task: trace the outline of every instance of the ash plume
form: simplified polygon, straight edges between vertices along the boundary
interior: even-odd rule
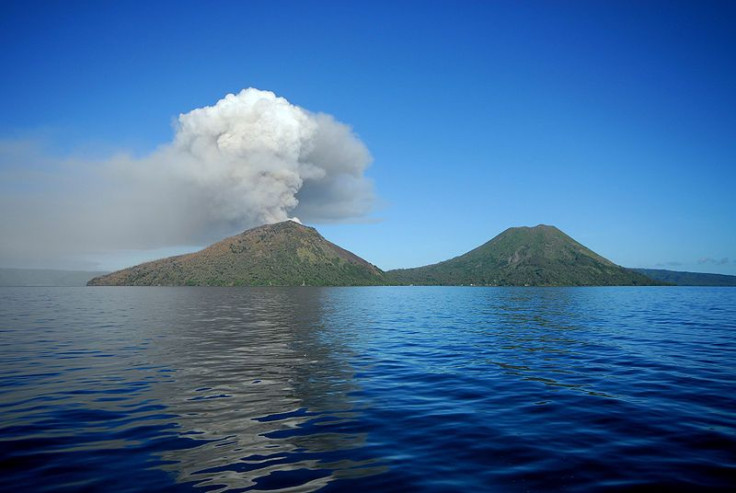
[[[250,88],[230,94],[211,106],[196,109],[178,116],[173,140],[142,159],[120,154],[101,163],[70,159],[55,161],[37,152],[22,152],[29,147],[10,142],[0,143],[0,163],[12,179],[5,181],[0,206],[15,213],[0,218],[0,231],[6,240],[0,244],[0,260],[12,259],[4,264],[17,264],[12,257],[109,251],[119,249],[141,249],[204,244],[257,225],[287,220],[293,216],[310,223],[340,221],[362,217],[371,211],[374,199],[372,182],[363,174],[372,160],[369,151],[349,127],[326,114],[312,113],[271,92]],[[42,160],[44,172],[29,178],[28,160]],[[15,193],[12,180],[26,182],[26,193]]]

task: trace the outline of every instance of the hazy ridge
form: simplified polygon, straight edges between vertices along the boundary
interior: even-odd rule
[[[78,271],[46,269],[32,269],[0,268],[0,286],[57,286],[64,287],[85,286],[91,278],[105,274],[103,271]]]
[[[736,276],[707,273],[700,273],[659,269],[652,269],[636,268],[631,269],[655,280],[680,286],[736,286]]]

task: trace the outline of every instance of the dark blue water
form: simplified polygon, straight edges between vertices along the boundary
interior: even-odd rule
[[[271,490],[298,491],[575,491],[665,488],[686,491],[736,489],[736,288],[397,288],[0,288],[0,489],[19,491],[172,491]]]

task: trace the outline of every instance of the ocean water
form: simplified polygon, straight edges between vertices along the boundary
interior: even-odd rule
[[[0,489],[18,491],[590,491],[665,488],[670,491],[736,490],[736,288],[513,288],[373,287],[359,288],[0,288]]]

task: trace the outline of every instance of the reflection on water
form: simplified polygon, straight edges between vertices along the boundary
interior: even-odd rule
[[[6,473],[4,486],[27,490],[200,490],[369,491],[587,490],[613,488],[730,489],[736,476],[736,401],[732,393],[736,364],[736,290],[669,288],[396,288],[1,288],[0,299],[0,465]]]
[[[237,293],[224,292],[203,307],[198,305],[193,313],[184,312],[171,330],[171,336],[160,342],[156,351],[177,354],[179,370],[160,392],[153,391],[169,412],[176,415],[180,433],[208,443],[194,448],[163,452],[168,470],[177,471],[179,481],[196,481],[199,485],[241,487],[257,484],[259,478],[292,470],[302,470],[300,477],[310,477],[309,488],[324,485],[334,477],[360,477],[382,471],[380,461],[359,452],[346,453],[364,446],[366,435],[359,425],[360,411],[349,398],[349,393],[358,390],[348,358],[334,356],[347,351],[338,340],[325,340],[320,290],[253,290]],[[153,359],[166,359],[154,353]]]
[[[359,478],[386,470],[381,460],[360,450],[366,442],[366,428],[360,424],[361,407],[348,397],[359,388],[349,361],[349,350],[322,320],[324,291],[312,289],[235,289],[79,290],[73,293],[75,306],[58,301],[54,290],[7,292],[2,331],[3,379],[3,439],[19,444],[39,439],[64,442],[52,450],[60,458],[66,453],[103,472],[85,452],[114,455],[116,450],[135,450],[158,458],[145,459],[147,463],[174,475],[178,482],[216,489],[227,488],[300,486],[304,490],[314,490],[336,478]],[[47,471],[50,476],[64,476],[62,468]]]

